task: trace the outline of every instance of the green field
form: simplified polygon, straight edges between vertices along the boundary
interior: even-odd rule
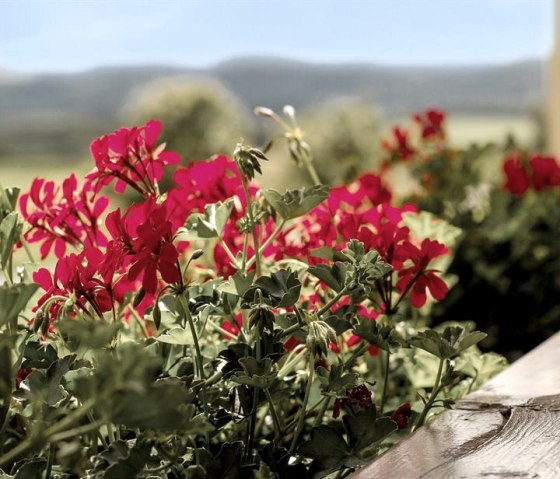
[[[509,134],[513,136],[520,146],[532,147],[539,133],[537,124],[530,116],[457,116],[449,118],[448,123],[449,136],[451,143],[460,146],[465,146],[475,142],[479,144],[490,142],[503,142]]]
[[[529,116],[451,116],[448,121],[449,138],[452,145],[465,146],[474,142],[481,144],[489,142],[503,142],[508,135],[512,135],[521,146],[532,146],[538,134],[537,126]],[[74,158],[63,158],[46,155],[41,157],[19,157],[7,158],[0,160],[0,184],[5,186],[12,185],[18,185],[24,190],[28,188],[33,178],[39,176],[60,180],[74,172],[79,176],[92,169],[93,163],[87,158],[76,162]],[[269,170],[275,170],[272,166]],[[285,167],[278,165],[281,169]]]

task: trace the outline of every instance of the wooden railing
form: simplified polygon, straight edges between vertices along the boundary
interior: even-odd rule
[[[425,478],[429,479],[476,478],[560,478],[560,332],[523,357],[478,390],[457,403],[452,410],[447,410],[376,460],[353,475],[352,479],[387,478],[392,479]]]

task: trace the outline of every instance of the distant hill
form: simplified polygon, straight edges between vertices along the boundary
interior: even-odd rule
[[[39,154],[47,143],[54,143],[54,153],[78,154],[93,137],[120,124],[119,112],[133,91],[156,79],[178,75],[209,76],[217,79],[238,96],[247,108],[262,105],[277,109],[288,102],[301,111],[340,96],[353,96],[375,105],[389,118],[397,118],[430,105],[441,107],[455,114],[525,114],[541,102],[544,96],[543,63],[537,60],[499,66],[439,68],[393,67],[359,64],[324,65],[269,58],[243,58],[222,63],[208,69],[195,69],[158,66],[100,68],[76,74],[52,74],[20,75],[0,70],[0,155]]]

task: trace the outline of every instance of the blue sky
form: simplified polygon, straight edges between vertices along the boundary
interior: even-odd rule
[[[0,0],[0,69],[31,72],[40,71],[78,71],[102,65],[161,64],[202,67],[238,56],[267,55],[322,62],[367,62],[398,65],[455,65],[500,63],[545,56],[551,51],[553,32],[553,0],[240,0]]]

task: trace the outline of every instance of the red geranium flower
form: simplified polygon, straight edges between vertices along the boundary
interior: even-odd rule
[[[90,147],[91,154],[97,167],[86,177],[96,184],[97,192],[102,186],[107,185],[116,180],[115,191],[121,193],[125,190],[127,185],[146,196],[156,196],[158,191],[157,182],[163,178],[163,166],[179,163],[181,159],[177,153],[164,151],[165,144],[156,147],[156,142],[162,128],[161,122],[150,120],[142,127],[134,126],[130,128],[122,128],[110,134],[104,135],[93,141]]]
[[[87,181],[79,185],[74,174],[63,181],[62,186],[56,185],[54,181],[48,181],[42,178],[36,178],[32,183],[29,193],[23,194],[18,202],[24,219],[32,226],[25,234],[25,238],[31,243],[36,242],[42,242],[40,250],[42,260],[46,257],[54,246],[55,255],[59,258],[63,256],[68,245],[80,248],[91,246],[97,247],[106,245],[106,236],[99,230],[100,217],[107,207],[108,203],[108,198],[104,196],[96,196],[91,183]]]
[[[410,403],[403,403],[391,414],[390,418],[395,421],[399,430],[405,429],[412,413],[412,411]]]
[[[505,188],[509,190],[513,194],[518,195],[522,195],[529,189],[530,183],[528,172],[524,167],[522,163],[520,154],[517,152],[507,157],[503,164],[503,168],[506,175],[506,181]]]
[[[399,271],[399,279],[397,286],[403,296],[409,291],[411,291],[410,298],[411,303],[414,307],[419,308],[425,304],[427,297],[426,290],[429,290],[431,294],[436,300],[440,301],[444,299],[448,291],[448,287],[444,281],[435,274],[439,271],[432,269],[428,269],[429,263],[435,258],[448,253],[448,249],[443,244],[433,240],[424,239],[420,248],[407,241],[403,246],[407,255],[414,265],[404,268]]]
[[[95,248],[89,248],[79,254],[70,254],[59,259],[56,265],[53,276],[46,268],[39,269],[33,276],[33,280],[46,292],[39,300],[34,310],[40,309],[50,299],[49,312],[52,320],[56,318],[62,303],[71,298],[75,305],[88,314],[87,304],[91,305],[95,313],[101,316],[112,309],[113,302],[110,290],[102,279],[98,275],[103,253]]]
[[[445,119],[445,113],[436,109],[429,109],[421,113],[414,115],[413,118],[421,127],[421,137],[424,139],[436,138],[441,139],[445,138],[445,132],[443,126]]]
[[[529,161],[532,172],[532,184],[535,190],[541,191],[548,187],[551,187],[560,185],[560,167],[554,157],[550,156],[533,155]]]
[[[408,132],[400,127],[394,127],[392,130],[392,140],[384,140],[382,143],[382,147],[396,159],[408,160],[410,158],[416,153],[414,148],[409,143]]]
[[[128,265],[127,280],[134,281],[140,278],[144,291],[149,294],[154,294],[157,289],[157,273],[159,272],[163,280],[168,283],[175,283],[179,281],[180,275],[177,265],[178,252],[173,242],[173,230],[166,203],[158,204],[151,198],[141,204],[130,206],[121,218],[120,212],[115,212],[108,216],[107,226],[113,238],[108,247],[108,254],[104,264],[105,268],[109,271],[117,269],[118,265]]]

